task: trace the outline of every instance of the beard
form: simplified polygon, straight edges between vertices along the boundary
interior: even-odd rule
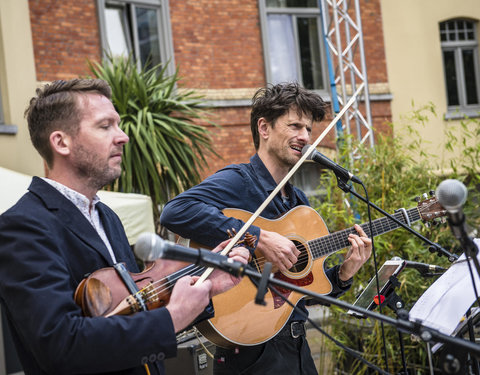
[[[81,145],[77,145],[72,165],[78,175],[84,179],[90,187],[98,190],[111,183],[117,179],[121,174],[121,166],[111,167],[109,164],[109,159],[103,161],[96,153],[86,149],[86,148]]]
[[[290,154],[291,150],[289,145],[283,146],[285,145],[280,145],[274,144],[269,150],[271,155],[275,158],[279,166],[281,166],[290,170],[298,161],[300,157]]]

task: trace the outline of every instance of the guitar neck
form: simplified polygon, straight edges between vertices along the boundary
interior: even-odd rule
[[[312,254],[313,260],[333,253],[349,246],[348,236],[353,233],[357,235],[357,231],[352,227],[350,228],[336,232],[332,234],[308,241],[308,244]],[[401,226],[386,216],[373,221],[372,224],[373,233],[370,233],[370,227],[369,223],[364,223],[360,225],[369,238],[373,237],[396,229]],[[392,215],[401,223],[408,225],[421,219],[420,213],[417,207],[407,210],[399,210]]]

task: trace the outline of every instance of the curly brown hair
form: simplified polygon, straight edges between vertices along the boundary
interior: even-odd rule
[[[327,109],[327,105],[319,95],[313,91],[308,90],[302,87],[297,83],[281,83],[274,85],[269,85],[258,90],[253,97],[252,101],[251,120],[251,130],[255,148],[257,151],[259,146],[258,120],[263,117],[273,128],[277,119],[286,113],[291,109],[295,109],[299,116],[306,115],[314,121],[321,121],[324,117]]]

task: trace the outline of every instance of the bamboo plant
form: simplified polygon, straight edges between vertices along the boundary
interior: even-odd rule
[[[480,213],[478,209],[480,174],[480,120],[466,119],[458,126],[449,128],[446,135],[446,146],[435,155],[428,154],[418,132],[419,126],[427,122],[430,116],[436,116],[434,107],[428,105],[415,110],[404,119],[409,123],[408,130],[416,141],[408,144],[394,125],[395,137],[377,136],[375,148],[360,148],[360,158],[353,163],[359,169],[354,171],[355,175],[361,177],[367,187],[370,200],[391,214],[395,209],[416,207],[415,197],[436,188],[446,177],[461,180],[468,188],[468,199],[464,209],[470,228],[478,230],[480,223]],[[370,319],[360,320],[351,317],[339,308],[331,307],[329,321],[335,337],[343,344],[356,350],[368,360],[383,369],[389,369],[390,374],[402,371],[399,353],[399,334],[392,326],[384,325],[388,363],[385,363],[384,347],[380,324]],[[357,215],[362,218],[361,222],[367,222],[368,218],[365,204],[345,195],[337,186],[336,180],[329,172],[321,179],[321,185],[326,187],[326,196],[320,201],[315,202],[316,209],[326,221],[331,232],[353,226]],[[374,238],[378,268],[385,261],[395,256],[414,261],[438,265],[448,268],[450,264],[446,257],[430,252],[428,246],[402,228]],[[398,277],[401,284],[395,291],[404,302],[407,312],[436,279],[422,277],[415,269],[405,269]],[[413,374],[429,374],[426,346],[423,342],[414,340],[408,335],[403,335],[409,372]],[[413,228],[451,252],[460,255],[459,245],[446,223],[428,226],[418,223]],[[336,373],[349,374],[369,374],[373,372],[360,362],[354,359],[330,341],[329,346],[334,353]],[[374,274],[373,255],[355,277],[353,288],[343,296],[343,300],[352,303]],[[442,153],[460,149],[460,155],[448,164],[442,161]],[[328,264],[341,262],[342,255],[337,253],[326,260]],[[381,312],[395,318],[395,314],[387,307]],[[382,216],[372,210],[373,219]],[[348,209],[344,203],[346,197],[350,202]]]

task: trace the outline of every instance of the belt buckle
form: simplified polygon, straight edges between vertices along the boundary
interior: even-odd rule
[[[294,331],[294,327],[301,324],[300,322],[292,322],[290,325],[290,331],[292,338],[296,339],[296,338],[300,337],[302,333],[295,334]]]

